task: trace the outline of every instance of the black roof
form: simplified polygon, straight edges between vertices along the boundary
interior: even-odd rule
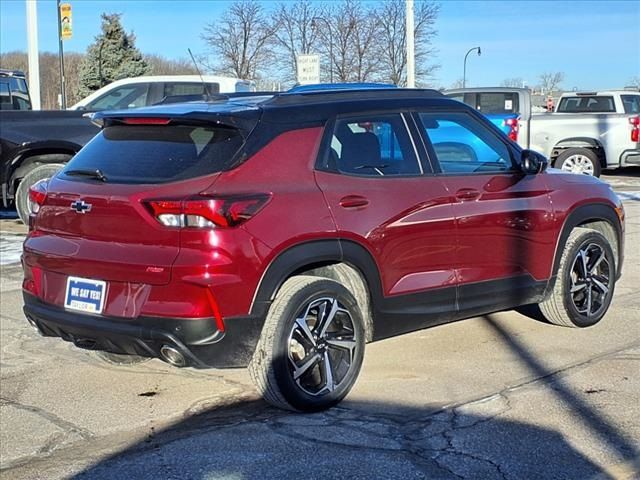
[[[253,125],[258,120],[273,123],[296,123],[302,126],[320,123],[337,114],[357,113],[363,111],[381,110],[450,104],[460,105],[460,103],[450,99],[436,90],[391,88],[369,89],[291,92],[276,93],[272,92],[250,92],[223,94],[216,95],[208,101],[168,104],[127,110],[98,112],[92,115],[94,120],[99,122],[103,119],[146,117],[178,117],[186,119],[227,122],[230,117],[238,127],[246,121]]]

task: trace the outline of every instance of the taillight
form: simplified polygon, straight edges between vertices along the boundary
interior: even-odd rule
[[[640,116],[629,117],[629,122],[632,126],[631,135],[631,141],[634,142],[638,143],[640,140]]]
[[[152,200],[146,202],[151,212],[160,223],[168,227],[181,228],[216,228],[235,227],[245,222],[263,208],[270,198],[269,194],[251,194],[247,195],[217,196],[200,196],[179,200]]]
[[[42,179],[37,182],[30,187],[28,195],[29,197],[30,209],[32,213],[38,213],[39,209],[43,205],[47,195],[47,189],[48,179]]]
[[[512,140],[516,142],[517,142],[518,138],[519,124],[519,119],[517,118],[510,118],[504,120],[504,125],[509,127],[508,137]]]

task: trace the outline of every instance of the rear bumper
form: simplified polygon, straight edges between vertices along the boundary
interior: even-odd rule
[[[632,166],[630,165],[640,166],[640,150],[627,150],[622,153],[620,159],[620,165],[623,166]]]
[[[71,312],[43,302],[33,295],[23,291],[24,305],[23,310],[29,321],[45,336],[59,337],[81,348],[127,354],[161,358],[160,349],[166,345],[178,350],[185,358],[187,366],[199,368],[217,368],[240,367],[248,365],[262,329],[262,320],[257,317],[236,317],[225,319],[225,332],[220,332],[216,327],[215,319],[180,319],[153,317],[139,317],[135,319],[127,319],[86,314]]]

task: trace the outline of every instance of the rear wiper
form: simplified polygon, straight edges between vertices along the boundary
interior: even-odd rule
[[[82,176],[96,179],[103,182],[107,182],[107,178],[100,169],[90,170],[76,169],[63,172],[67,175],[72,176]]]

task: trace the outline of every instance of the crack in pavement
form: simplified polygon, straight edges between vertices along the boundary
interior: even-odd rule
[[[70,422],[66,421],[52,413],[37,407],[12,400],[4,397],[0,397],[0,404],[11,406],[15,408],[33,413],[52,423],[63,430],[78,434],[82,439],[87,440],[95,437],[95,434],[89,430],[83,428]]]
[[[571,364],[538,377],[510,385],[493,394],[445,406],[434,412],[418,414],[406,414],[375,412],[364,413],[353,407],[335,407],[327,412],[311,415],[287,414],[267,406],[262,402],[252,402],[244,384],[229,381],[235,391],[198,400],[182,411],[183,420],[175,430],[171,425],[159,433],[158,427],[170,422],[160,421],[160,426],[153,423],[145,428],[147,441],[126,449],[125,456],[134,455],[151,450],[162,456],[161,447],[188,437],[216,429],[225,430],[248,424],[262,424],[275,434],[294,439],[356,450],[376,451],[404,455],[423,475],[436,469],[454,478],[464,478],[456,468],[447,465],[446,458],[450,455],[480,462],[501,478],[508,478],[500,462],[467,450],[456,442],[456,433],[493,420],[511,410],[511,394],[537,384],[552,383],[572,373],[606,359],[637,359],[637,355],[626,352],[640,346],[637,341],[582,362]],[[83,433],[91,442],[82,449],[92,451],[100,444],[109,447],[105,437],[99,437],[34,407],[3,399],[5,403],[18,406],[57,421],[56,425]],[[335,428],[339,433],[346,434],[348,442],[340,442],[340,435],[334,436],[324,430],[322,437],[312,438],[296,429],[314,425]],[[220,400],[227,405],[243,404],[234,412],[221,412]],[[75,449],[79,442],[73,442],[61,450],[68,451]],[[141,430],[117,432],[121,438]],[[166,459],[161,456],[161,463],[169,468]],[[209,404],[218,411],[206,411]],[[487,415],[485,405],[494,410]],[[354,440],[354,431],[361,437]],[[151,403],[154,397],[148,397]]]

